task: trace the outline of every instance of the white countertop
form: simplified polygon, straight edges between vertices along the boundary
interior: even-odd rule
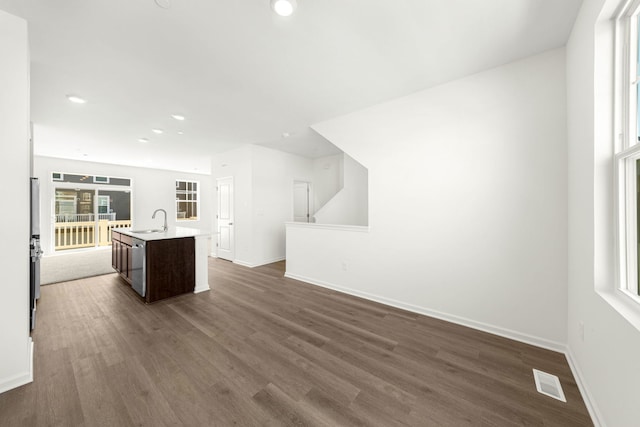
[[[133,232],[131,228],[116,228],[111,230],[138,239],[146,241],[157,240],[170,239],[205,236],[210,236],[210,232],[197,229],[181,227],[171,227],[165,232],[141,233]]]

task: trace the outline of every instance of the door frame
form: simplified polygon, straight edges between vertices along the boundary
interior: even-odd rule
[[[215,249],[215,257],[220,258],[219,254],[220,232],[219,224],[220,204],[219,182],[223,180],[231,180],[232,191],[231,196],[232,224],[233,228],[232,234],[230,237],[230,243],[232,247],[231,255],[231,259],[225,258],[221,258],[235,263],[235,215],[235,181],[234,176],[216,177],[216,202],[215,225],[216,244]]]
[[[313,214],[315,213],[314,208],[313,189],[313,185],[311,181],[304,180],[294,179],[292,187],[292,197],[291,201],[292,205],[292,220],[295,221],[295,188],[296,184],[307,184],[307,209],[308,217],[307,224],[312,222]]]

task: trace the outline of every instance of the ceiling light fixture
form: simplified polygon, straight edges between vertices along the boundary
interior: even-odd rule
[[[68,95],[66,96],[69,101],[75,103],[82,104],[86,103],[86,100],[80,97],[73,95]]]
[[[178,131],[177,133],[178,135],[182,135],[185,133],[182,131]]]
[[[156,5],[161,8],[165,9],[169,9],[171,6],[170,0],[155,0]]]
[[[289,16],[293,13],[297,6],[296,0],[270,0],[270,4],[273,11],[279,15],[285,17]]]
[[[148,143],[149,141],[149,139],[147,138],[140,138],[139,137],[138,142],[143,143]]]
[[[181,121],[185,120],[185,117],[181,115],[173,114],[175,115],[171,115],[171,117],[177,120]]]
[[[163,130],[161,129],[156,128],[152,129],[153,132],[157,134],[162,134],[163,132]]]

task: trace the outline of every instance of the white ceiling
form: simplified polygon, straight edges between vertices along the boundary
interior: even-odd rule
[[[582,0],[299,0],[295,14],[285,19],[271,12],[268,0],[171,0],[171,9],[162,9],[152,0],[0,0],[1,9],[28,19],[31,51],[32,110],[37,154],[60,157],[206,173],[210,171],[210,155],[252,142],[314,158],[336,152],[336,148],[308,128],[314,123],[553,48],[564,46]],[[88,99],[85,105],[71,104],[65,95],[75,94]],[[170,114],[185,114],[185,122],[177,122]],[[151,128],[164,128],[165,134],[155,136]],[[136,142],[143,137],[151,139],[147,144]]]

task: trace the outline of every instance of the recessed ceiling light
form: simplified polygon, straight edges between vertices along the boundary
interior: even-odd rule
[[[171,7],[170,0],[155,0],[156,5],[164,9],[168,9]]]
[[[271,7],[274,12],[281,16],[286,17],[291,15],[295,9],[297,5],[296,0],[270,0]]]
[[[291,134],[287,132],[283,132],[285,133],[282,133],[282,138],[287,138],[291,136]]]
[[[148,143],[149,141],[149,139],[147,138],[140,138],[139,137],[138,142],[144,143]]]
[[[73,95],[67,95],[67,99],[71,102],[75,103],[82,104],[86,103],[86,100],[80,97]]]
[[[173,114],[175,115],[171,115],[171,117],[177,120],[181,121],[185,120],[185,117],[181,115]]]
[[[182,131],[178,131],[177,133],[178,135],[182,135],[185,133]]]
[[[152,129],[153,132],[157,134],[162,134],[163,132],[163,130],[161,129],[156,128]]]

